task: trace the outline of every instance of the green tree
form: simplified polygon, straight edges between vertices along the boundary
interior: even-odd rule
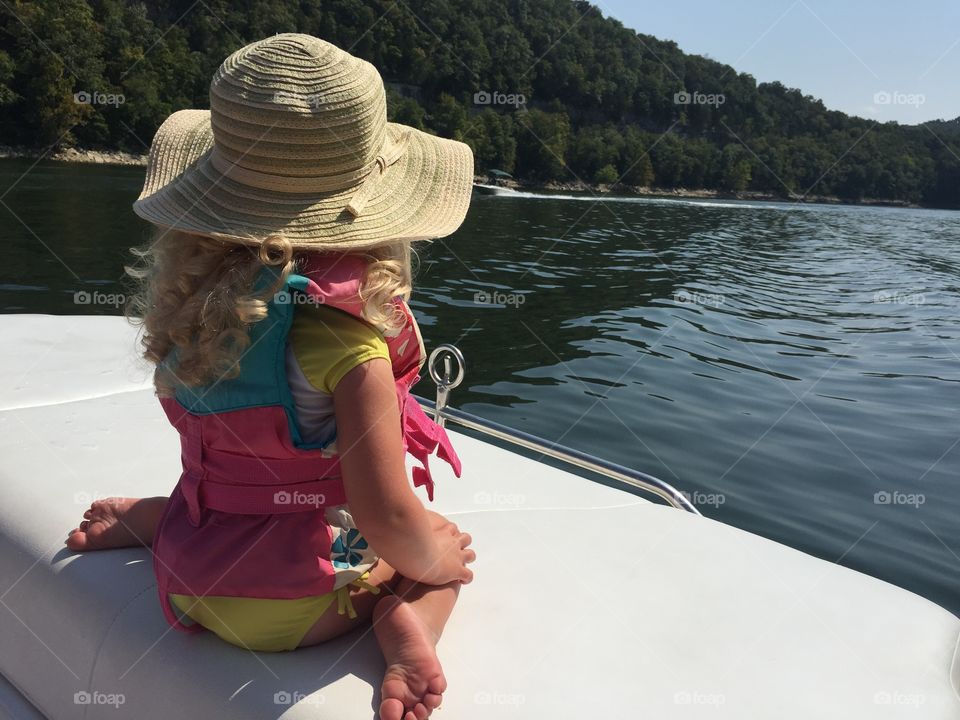
[[[607,164],[596,172],[593,178],[593,182],[604,184],[611,184],[616,183],[619,179],[619,174],[616,168],[611,164]]]
[[[752,174],[750,158],[746,150],[739,144],[730,143],[724,147],[721,158],[721,187],[726,190],[738,192],[746,189],[750,181]]]
[[[562,112],[547,112],[537,109],[517,114],[516,123],[518,129],[517,152],[517,169],[523,176],[538,179],[552,179],[565,177],[568,173],[566,159],[571,130],[568,116]]]
[[[678,135],[669,133],[658,140],[651,148],[652,162],[655,174],[655,181],[658,186],[668,188],[676,187],[680,181],[682,168],[683,142]]]
[[[650,154],[650,150],[653,140],[645,134],[632,127],[627,129],[625,133],[620,165],[623,169],[623,182],[630,185],[648,187],[653,184],[655,176]]]
[[[426,114],[424,108],[414,99],[401,96],[393,91],[388,91],[388,116],[390,121],[407,125],[420,130],[425,130]]]
[[[581,129],[573,135],[568,156],[569,167],[577,176],[588,180],[593,178],[601,169],[610,166],[616,170],[624,144],[623,136],[612,126],[605,127],[589,126]]]
[[[514,123],[511,115],[497,112],[489,108],[485,108],[471,119],[462,139],[471,146],[475,155],[475,166],[480,173],[492,169],[497,169],[512,173],[515,169],[517,145],[514,135]]]
[[[429,119],[432,129],[442,136],[460,140],[467,125],[467,112],[463,105],[450,95],[442,92],[437,101],[432,107]]]

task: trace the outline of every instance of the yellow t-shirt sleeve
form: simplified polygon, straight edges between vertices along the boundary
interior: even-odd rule
[[[332,395],[337,384],[353,368],[372,359],[380,357],[389,360],[389,351],[382,333],[370,325],[344,311],[320,305],[299,305],[296,309],[289,335],[289,341],[295,357],[309,383],[317,390]]]

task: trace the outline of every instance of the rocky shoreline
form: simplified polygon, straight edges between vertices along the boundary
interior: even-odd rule
[[[763,192],[751,191],[734,192],[708,189],[662,188],[633,186],[621,184],[610,185],[552,181],[543,183],[530,183],[509,179],[494,179],[483,176],[475,176],[474,183],[492,185],[530,192],[574,192],[578,193],[692,199],[725,199],[774,202],[798,202],[816,204],[843,204],[917,208],[921,206],[903,201],[893,201],[865,198],[858,201],[847,200],[832,196],[822,196],[814,195],[785,197]],[[33,149],[0,145],[0,158],[42,158],[56,161],[107,165],[146,166],[148,157],[146,153],[138,154],[112,150],[88,150],[68,148],[46,154]]]
[[[111,150],[85,150],[74,148],[66,148],[51,152],[41,152],[35,149],[6,146],[0,146],[0,158],[12,158],[43,159],[66,162],[111,165],[138,166],[147,166],[147,154],[137,154]]]

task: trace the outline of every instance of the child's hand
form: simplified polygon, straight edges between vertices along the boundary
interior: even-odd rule
[[[431,530],[436,530],[450,523],[451,521],[441,514],[427,508],[426,511],[429,516]]]
[[[468,547],[472,542],[472,537],[467,533],[461,532],[458,526],[437,513],[431,513],[431,525],[437,544],[439,561],[419,580],[424,583],[434,585],[443,585],[456,580],[466,585],[473,580],[473,572],[465,566],[476,559],[476,553]]]

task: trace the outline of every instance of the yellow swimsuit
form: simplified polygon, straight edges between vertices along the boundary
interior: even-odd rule
[[[334,563],[337,589],[324,595],[290,599],[280,599],[215,596],[202,597],[170,594],[171,602],[178,611],[230,643],[247,649],[261,651],[279,651],[295,649],[309,630],[337,599],[337,612],[352,619],[358,617],[349,595],[351,588],[363,588],[377,595],[380,588],[365,582],[379,557],[365,542],[359,543],[354,532],[350,537],[349,562]],[[288,365],[288,374],[298,412],[302,435],[310,442],[319,442],[334,432],[332,396],[336,384],[352,368],[377,356],[390,360],[386,342],[378,331],[347,313],[325,306],[305,305],[297,307],[289,334],[289,345],[296,362],[295,366]],[[328,509],[327,518],[334,530],[346,533],[354,527],[347,507],[343,505]],[[335,441],[326,446],[335,452]]]
[[[370,574],[368,570],[361,577],[325,595],[291,599],[274,599],[216,596],[201,597],[171,594],[171,602],[178,611],[230,643],[250,650],[271,652],[296,649],[305,635],[336,599],[338,603],[338,613],[353,619],[358,617],[350,598],[351,586],[362,588],[379,595],[380,588],[364,582]]]

